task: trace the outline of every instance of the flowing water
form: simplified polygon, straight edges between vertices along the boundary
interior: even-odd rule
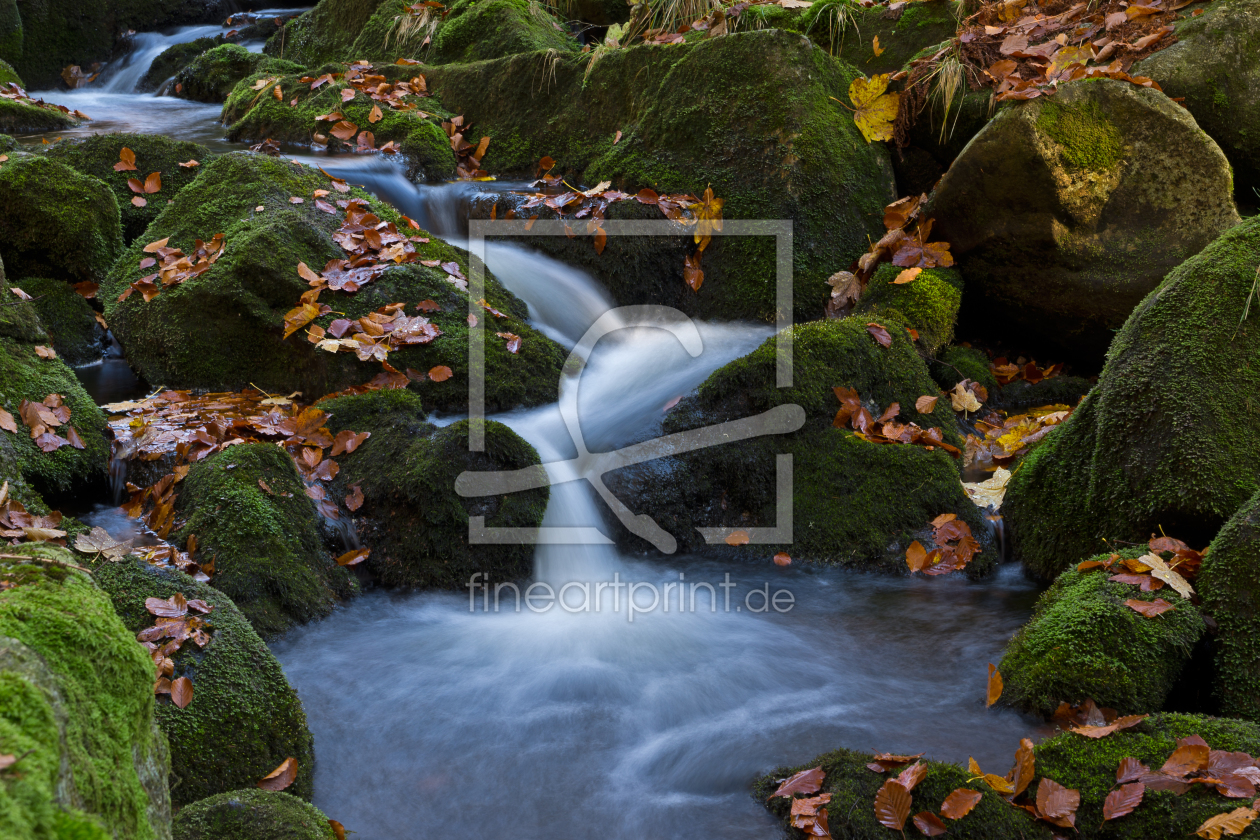
[[[307,711],[317,750],[315,803],[366,840],[405,840],[446,836],[545,838],[776,838],[782,830],[748,791],[756,775],[837,747],[916,753],[1004,770],[1020,737],[1036,733],[1038,724],[1015,713],[983,708],[987,662],[996,662],[1008,637],[1027,619],[1037,590],[1009,565],[988,581],[893,578],[772,564],[764,557],[743,565],[680,557],[649,560],[624,556],[606,539],[599,544],[537,546],[534,581],[561,592],[562,602],[518,601],[507,587],[496,604],[491,590],[405,594],[368,593],[321,622],[294,630],[274,648]],[[718,367],[758,346],[770,333],[765,325],[699,323],[688,329],[663,321],[616,331],[598,341],[579,378],[563,382],[563,399],[576,406],[581,436],[592,452],[611,450],[658,435],[667,406]],[[518,245],[490,243],[484,257],[495,276],[527,302],[534,325],[569,349],[614,305],[596,278]],[[391,163],[371,157],[320,158],[324,168],[368,188],[449,241],[463,243],[468,203],[486,185],[415,187]],[[215,106],[91,88],[45,97],[84,109],[124,97],[110,128],[162,132],[224,147]],[[571,481],[553,486],[544,525],[602,531],[601,503],[583,477],[587,462],[574,460]],[[556,405],[497,416],[533,444],[545,461],[574,459],[579,453]],[[128,527],[105,507],[86,517],[115,531]],[[103,401],[138,386],[95,387]]]

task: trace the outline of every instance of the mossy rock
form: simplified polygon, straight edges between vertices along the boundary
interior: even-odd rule
[[[181,840],[300,840],[334,840],[334,834],[327,817],[313,805],[287,793],[248,788],[212,796],[182,808],[175,819],[175,831]]]
[[[1230,167],[1223,153],[1184,110],[1158,91],[1104,78],[1064,84],[1055,96],[1021,103],[1002,111],[970,142],[937,187],[928,212],[936,218],[935,236],[949,242],[966,282],[962,327],[1038,352],[1047,347],[1064,360],[1098,364],[1117,327],[1170,270],[1197,253],[1239,220],[1233,203]]]
[[[266,54],[311,67],[350,58],[347,54],[355,40],[379,6],[389,0],[321,0],[314,8],[295,19],[285,23],[282,32],[278,32],[269,39],[264,49]]]
[[[136,90],[140,92],[156,91],[166,81],[174,76],[195,60],[198,56],[224,42],[221,36],[201,38],[171,46],[156,57],[145,74],[137,85]]]
[[[484,420],[485,447],[481,452],[469,452],[469,424],[467,420],[439,428],[427,422],[419,397],[407,391],[389,390],[322,401],[318,407],[330,413],[329,428],[333,431],[371,432],[371,438],[340,461],[342,467],[335,485],[338,489],[360,485],[366,502],[356,515],[360,537],[372,551],[364,565],[378,583],[394,587],[462,588],[477,571],[496,581],[520,579],[530,575],[533,545],[469,545],[469,517],[482,516],[486,527],[535,528],[541,523],[549,495],[545,487],[521,492],[463,499],[455,493],[455,479],[464,471],[519,470],[541,462],[535,449],[504,424]]]
[[[1257,633],[1260,617],[1257,601],[1260,593],[1260,494],[1256,494],[1232,516],[1213,541],[1196,583],[1206,611],[1216,621],[1213,694],[1222,714],[1260,722],[1260,637]]]
[[[848,114],[830,99],[844,97],[857,71],[796,34],[761,29],[669,47],[646,45],[608,52],[587,72],[591,56],[534,54],[472,64],[435,67],[426,71],[429,88],[491,141],[482,167],[497,174],[532,175],[541,156],[552,156],[571,183],[609,181],[631,194],[647,186],[660,192],[702,194],[708,186],[724,201],[724,219],[793,221],[792,273],[795,317],[800,320],[814,319],[830,291],[825,279],[860,255],[883,230],[882,208],[894,198],[891,165],[884,145],[866,143]],[[704,284],[697,294],[683,283],[683,256],[692,245],[691,230],[678,228],[676,236],[610,236],[603,254],[596,254],[590,237],[536,237],[529,244],[599,275],[619,304],[653,303],[674,306],[697,318],[773,320],[775,311],[776,241],[770,236],[715,237],[703,253]],[[609,206],[608,219],[664,218],[652,208],[625,201]]]
[[[951,340],[962,296],[962,276],[952,268],[923,269],[910,283],[898,284],[894,282],[905,269],[886,263],[881,265],[869,282],[855,309],[855,314],[862,315],[887,313],[897,315],[919,334],[918,342],[928,354],[934,354]]]
[[[1240,202],[1253,206],[1260,202],[1260,89],[1260,0],[1227,0],[1206,5],[1198,17],[1187,16],[1174,24],[1176,42],[1135,64],[1131,72],[1155,78],[1168,96],[1178,98],[1203,130],[1215,140],[1233,165],[1236,191]]]
[[[808,35],[816,44],[855,66],[867,76],[896,72],[925,48],[953,37],[958,29],[958,19],[963,16],[960,3],[945,1],[910,3],[894,11],[885,6],[866,8],[851,0],[818,0],[801,13],[793,28]],[[872,43],[877,36],[881,54],[875,54]]]
[[[20,87],[25,87],[24,82],[10,64],[0,58],[0,85],[6,85],[12,83],[16,84]],[[4,42],[12,37],[12,30],[6,30],[2,22],[0,22],[0,32],[9,33],[4,36],[0,36],[0,54],[3,54]],[[0,16],[5,15],[3,10],[6,3],[11,6],[15,0],[0,0]]]
[[[942,390],[952,390],[958,382],[968,379],[981,385],[992,395],[999,387],[989,365],[989,358],[984,352],[971,347],[952,345],[940,349],[930,367],[931,376],[940,386]]]
[[[299,261],[317,270],[345,253],[330,238],[343,220],[342,212],[331,215],[316,208],[311,193],[331,185],[317,170],[261,155],[234,153],[215,159],[149,227],[145,239],[170,238],[170,245],[191,251],[195,240],[225,234],[225,253],[211,269],[199,277],[167,289],[147,304],[138,293],[121,302],[116,300],[129,284],[149,272],[139,267],[144,243],[137,241],[119,261],[102,288],[107,320],[126,350],[129,361],[148,380],[176,387],[236,390],[252,384],[272,392],[303,391],[309,399],[369,381],[380,368],[360,361],[351,352],[333,354],[315,348],[302,332],[283,339],[283,318],[310,286],[297,275]],[[410,316],[421,301],[434,300],[442,310],[430,316],[443,334],[431,343],[393,351],[388,360],[400,370],[427,371],[440,364],[452,368],[455,377],[446,382],[415,385],[434,409],[466,411],[469,343],[468,294],[456,288],[441,269],[415,263],[391,269],[355,294],[326,291],[320,299],[336,311],[315,321],[324,328],[336,317],[358,318],[389,304],[403,302]],[[493,324],[497,331],[511,331],[524,339],[518,354],[508,353],[505,341],[491,338],[485,345],[486,405],[490,411],[555,401],[562,361],[560,347],[525,324],[526,306],[487,274],[485,298],[508,317]],[[466,253],[435,239],[416,245],[424,260],[455,261],[467,269]],[[356,189],[344,198],[363,197],[381,219],[398,222],[397,212]],[[289,197],[305,197],[305,204],[294,205]]]
[[[919,396],[939,393],[900,320],[883,315],[873,321],[885,325],[893,340],[890,348],[881,347],[867,331],[868,316],[792,326],[793,368],[792,388],[776,388],[776,336],[750,354],[719,369],[665,416],[663,433],[671,434],[755,415],[780,405],[797,404],[805,411],[805,425],[798,431],[764,436],[661,459],[609,473],[607,486],[622,499],[636,499],[635,507],[676,537],[680,552],[739,557],[787,551],[795,559],[894,573],[906,573],[905,550],[913,540],[931,541],[929,522],[942,513],[953,513],[968,523],[977,539],[987,546],[987,529],[960,485],[959,462],[943,450],[907,445],[881,445],[861,440],[850,430],[831,426],[839,404],[832,390],[835,386],[854,388],[876,418],[893,402],[901,403],[900,420],[941,429],[945,442],[961,447],[954,416],[943,399],[926,415],[913,408]],[[776,527],[776,455],[793,455],[792,543],[735,547],[705,544],[696,527]],[[966,574],[979,577],[997,567],[997,553],[986,548],[971,561]],[[614,539],[634,550],[644,550],[648,544],[616,525]]]
[[[1206,627],[1195,605],[1165,588],[1155,592],[1142,592],[1135,585],[1111,581],[1111,573],[1097,569],[1081,572],[1070,568],[1039,599],[1032,618],[1009,643],[999,667],[1005,681],[1002,702],[1023,710],[1049,717],[1062,702],[1079,703],[1089,698],[1124,715],[1161,709]],[[1173,602],[1175,607],[1151,619],[1143,616],[1124,604],[1129,599],[1152,601],[1159,597]],[[1138,556],[1141,550],[1128,550],[1127,555]],[[1105,560],[1106,554],[1092,559]]]
[[[8,753],[21,756],[18,764],[0,778],[0,835],[15,840],[70,838],[77,840],[171,840],[171,802],[166,783],[170,765],[167,743],[155,723],[154,666],[148,655],[116,615],[109,598],[78,565],[77,558],[65,549],[45,544],[5,546],[5,558],[0,563],[0,578],[13,586],[0,592],[0,742]]]
[[[173,139],[163,135],[125,133],[97,134],[83,140],[59,143],[48,152],[47,156],[81,173],[105,182],[113,192],[119,208],[124,240],[129,243],[141,235],[148,226],[183,187],[192,182],[198,173],[198,167],[185,168],[178,165],[194,159],[203,165],[209,162],[211,151],[201,144]],[[137,195],[127,186],[128,179],[146,180],[147,175],[155,171],[161,173],[162,189],[157,193],[146,196],[146,207],[136,207],[131,200]],[[120,161],[120,152],[123,147],[131,149],[136,159],[136,171],[114,171],[114,165]]]
[[[831,836],[858,840],[885,840],[896,835],[875,820],[874,804],[876,793],[889,775],[873,772],[866,767],[873,759],[873,755],[841,748],[822,755],[798,767],[780,768],[754,782],[753,795],[784,823],[785,831],[796,837],[807,836],[788,828],[791,800],[781,797],[770,799],[782,780],[802,770],[820,766],[825,774],[822,791],[833,795],[826,809]],[[959,821],[947,820],[949,837],[964,840],[1049,840],[1053,835],[1049,825],[1036,823],[1025,811],[1013,807],[988,786],[977,780],[962,766],[926,759],[927,773],[912,792],[911,814],[926,811],[936,813],[947,796],[958,788],[966,788],[981,794],[981,799],[970,813]],[[915,830],[907,820],[907,837]]]
[[[439,182],[453,179],[456,174],[456,160],[445,132],[436,123],[425,120],[419,123],[403,140],[400,147],[402,154],[407,162],[409,179],[415,181]]]
[[[1059,375],[1033,383],[1018,378],[1004,386],[999,385],[990,368],[990,360],[987,354],[972,347],[955,345],[941,349],[930,363],[931,375],[944,391],[952,390],[961,380],[968,379],[985,387],[989,396],[986,406],[1014,414],[1033,408],[1057,404],[1075,406],[1093,386],[1089,379],[1070,375]]]
[[[20,147],[16,140],[12,137],[8,135],[0,134],[0,153],[7,153],[17,151]]]
[[[177,807],[217,794],[252,786],[291,756],[298,762],[297,778],[287,791],[306,800],[311,797],[314,760],[313,742],[300,699],[285,678],[281,666],[227,595],[178,571],[155,567],[133,557],[119,562],[99,561],[92,572],[98,584],[109,594],[119,617],[133,635],[155,621],[144,605],[147,597],[167,599],[179,592],[189,600],[202,599],[214,608],[207,618],[213,637],[203,650],[188,640],[174,657],[176,676],[189,676],[195,690],[192,702],[182,710],[165,697],[157,699],[156,717],[171,746],[171,798]]]
[[[194,465],[183,483],[176,508],[185,519],[178,536],[181,543],[196,534],[199,557],[214,560],[215,586],[230,597],[261,637],[271,638],[292,626],[328,615],[338,600],[350,597],[357,589],[346,570],[337,565],[323,545],[319,534],[319,518],[289,455],[275,444],[259,443],[234,446]],[[265,491],[259,482],[265,482],[272,492]]]
[[[13,135],[19,135],[60,131],[80,125],[82,121],[71,114],[51,105],[37,105],[29,102],[0,99],[0,132]]]
[[[23,34],[21,16],[16,0],[0,0],[0,63],[5,70],[0,71],[0,83],[7,81],[17,81],[20,86],[25,86],[10,65],[21,60],[23,49]],[[14,78],[1,78],[7,74]]]
[[[286,60],[272,58],[252,52],[237,44],[220,44],[198,55],[179,71],[175,78],[179,89],[175,95],[202,102],[221,103],[225,102],[238,82],[252,74],[265,73],[276,75],[300,73],[301,66]]]
[[[41,156],[23,156],[0,165],[0,253],[11,276],[55,276],[100,282],[123,248],[118,203],[109,186],[98,178],[81,173],[61,162]]]
[[[32,303],[59,357],[68,364],[75,366],[88,364],[100,360],[106,347],[106,334],[95,318],[91,305],[66,281],[46,278],[26,278],[16,284],[34,299]]]
[[[1260,266],[1260,219],[1250,218],[1177,268],[1140,304],[1116,336],[1098,383],[1069,419],[1048,435],[1012,477],[1002,509],[1015,553],[1037,577],[1053,578],[1075,559],[1107,550],[1104,540],[1143,542],[1160,529],[1193,545],[1203,545],[1260,487],[1260,418],[1252,408],[1260,383],[1253,359],[1260,342],[1260,320],[1242,317]]]

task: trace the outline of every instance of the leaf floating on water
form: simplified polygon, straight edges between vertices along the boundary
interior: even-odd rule
[[[773,561],[777,566],[786,567],[790,565],[792,561],[791,556],[784,552],[779,552],[773,556]]]
[[[289,756],[279,766],[257,783],[258,788],[271,791],[282,791],[291,785],[296,778],[298,767],[297,760]]]
[[[1000,508],[1003,501],[1007,486],[1012,474],[1009,470],[999,467],[990,478],[982,482],[964,482],[963,486],[966,493],[977,506],[983,508],[990,508],[996,511]]]
[[[750,543],[750,536],[745,530],[735,530],[726,537],[724,541],[731,546],[741,546]]]

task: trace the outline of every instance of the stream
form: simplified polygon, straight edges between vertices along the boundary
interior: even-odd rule
[[[833,748],[915,753],[957,762],[973,756],[990,772],[1005,773],[1020,738],[1041,732],[1039,724],[1014,712],[984,709],[986,663],[998,661],[1008,637],[1026,621],[1038,591],[1011,563],[983,583],[950,578],[888,578],[820,568],[777,567],[764,556],[748,563],[719,563],[681,556],[650,560],[625,556],[608,545],[539,545],[535,555],[535,580],[559,590],[565,583],[640,582],[634,613],[615,588],[585,603],[577,586],[547,611],[517,610],[506,593],[498,611],[477,592],[368,593],[321,621],[294,630],[272,647],[304,703],[316,744],[315,804],[366,840],[468,836],[538,838],[778,838],[783,829],[748,792],[753,778],[779,765],[800,763]],[[649,326],[620,330],[599,341],[575,387],[583,435],[593,451],[612,449],[657,436],[669,401],[695,388],[715,369],[755,348],[772,333],[766,324],[696,323],[703,350],[693,358],[670,332]],[[568,348],[613,304],[597,278],[518,245],[489,244],[485,262],[504,284],[529,304],[533,325]],[[119,79],[143,76],[140,52],[89,88],[36,94],[97,118],[69,135],[118,130],[160,132],[226,149],[218,107],[130,92]],[[296,155],[370,189],[446,240],[462,243],[464,210],[471,194],[511,184],[412,185],[387,159]],[[574,458],[574,445],[555,405],[498,415],[549,460]],[[553,486],[544,524],[602,529],[601,502],[581,480]],[[102,403],[139,384],[121,381],[116,366],[80,371],[89,390]],[[158,47],[202,36],[207,27],[184,27],[167,35],[138,37],[150,62]],[[113,508],[88,516],[111,529],[127,527]],[[790,609],[765,608],[764,595],[791,592]],[[696,604],[679,602],[677,583],[691,588]],[[666,603],[651,606],[651,593],[664,591]]]

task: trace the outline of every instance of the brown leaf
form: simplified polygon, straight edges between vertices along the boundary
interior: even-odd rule
[[[938,816],[928,811],[923,811],[913,817],[913,823],[920,832],[926,836],[930,837],[934,837],[946,834],[947,830],[945,825]]]
[[[1126,784],[1108,794],[1104,802],[1103,811],[1103,817],[1104,821],[1116,819],[1132,812],[1142,801],[1146,787],[1140,782],[1135,782]]]
[[[119,161],[112,166],[115,171],[136,171],[135,160],[136,160],[134,152],[130,149],[126,147],[121,147],[119,155]]]
[[[190,159],[189,161],[177,163],[179,167],[189,169],[198,167],[200,164],[196,159]]]
[[[768,799],[778,797],[791,798],[795,793],[811,794],[820,791],[825,775],[820,766],[801,771],[784,780]]]
[[[140,196],[134,196],[130,202],[134,207],[141,208],[146,207],[148,203],[147,199]]]
[[[997,668],[990,662],[988,666],[989,673],[988,677],[986,695],[986,707],[990,707],[995,704],[1002,694],[1003,688],[1003,680],[1001,675]]]
[[[346,831],[343,825],[335,819],[328,819],[329,825],[334,834],[335,840],[346,840]]]
[[[1123,783],[1135,781],[1144,775],[1150,772],[1149,767],[1145,766],[1135,758],[1127,757],[1122,759],[1118,768],[1116,778],[1118,783]]]
[[[350,487],[351,492],[345,497],[345,505],[351,512],[355,512],[361,507],[364,502],[364,496],[360,485],[356,484]]]
[[[168,599],[161,599],[154,597],[147,598],[145,602],[146,609],[153,615],[161,617],[179,617],[187,614],[187,602],[184,596],[177,592]]]
[[[1210,755],[1210,749],[1206,744],[1190,743],[1182,743],[1172,754],[1158,772],[1171,777],[1183,778],[1192,773],[1207,769]]]
[[[899,273],[897,277],[892,282],[896,285],[908,284],[914,281],[922,271],[922,268],[916,266],[908,268]]]
[[[154,194],[161,190],[162,185],[160,172],[153,172],[147,176],[143,186],[143,189],[146,194]]]
[[[940,395],[932,396],[925,395],[918,398],[915,403],[916,410],[921,413],[930,413],[934,410]]]
[[[978,803],[982,800],[983,796],[981,792],[966,788],[959,788],[948,794],[941,807],[941,814],[946,818],[953,820],[961,819],[971,812]]]
[[[1156,617],[1166,611],[1174,608],[1173,604],[1161,598],[1151,601],[1146,601],[1135,599],[1129,599],[1124,602],[1126,606],[1144,616],[1150,618]]]
[[[867,324],[867,332],[882,346],[886,348],[891,347],[892,339],[888,331],[883,326],[872,322]]]
[[[3,408],[0,408],[0,429],[12,433],[17,433],[17,425],[12,414]]]
[[[875,797],[874,810],[877,821],[882,825],[896,831],[901,831],[908,817],[911,804],[911,795],[900,783],[890,778],[884,782]]]
[[[1115,732],[1132,727],[1144,720],[1148,715],[1130,715],[1115,719],[1112,723],[1105,725],[1084,725],[1071,728],[1071,732],[1094,739],[1105,737]],[[1206,763],[1206,753],[1203,759]]]
[[[258,788],[271,791],[282,791],[291,785],[296,778],[298,767],[296,759],[289,757],[257,783]]]
[[[1080,803],[1080,791],[1067,788],[1044,776],[1039,782],[1036,799],[1036,808],[1038,816],[1042,819],[1055,825],[1066,828],[1074,827],[1075,813]]]
[[[428,378],[435,382],[443,382],[448,380],[453,376],[453,371],[448,366],[440,365],[430,369],[428,373]]]
[[[503,339],[507,342],[506,347],[509,353],[515,354],[519,352],[522,342],[521,336],[508,332],[497,332],[496,336]]]
[[[347,142],[357,134],[358,130],[357,124],[343,120],[336,123],[331,130],[331,134],[341,140]]]
[[[1034,745],[1030,739],[1025,738],[1021,740],[1015,756],[1015,763],[1008,777],[1011,781],[1013,786],[1013,797],[1017,797],[1029,786],[1035,775],[1035,764]]]
[[[774,554],[773,561],[777,566],[784,567],[789,566],[792,561],[790,555],[784,552]]]
[[[704,280],[704,273],[701,267],[701,252],[697,251],[696,253],[686,255],[684,259],[684,280],[687,286],[694,292],[698,292],[702,285]]]
[[[1230,812],[1219,814],[1206,820],[1195,832],[1197,836],[1211,840],[1218,840],[1224,835],[1235,836],[1240,834],[1256,819],[1257,811],[1252,808],[1244,806]]]
[[[193,701],[193,686],[190,680],[186,677],[181,677],[172,681],[171,686],[171,697],[174,704],[181,709],[185,708]]]
[[[370,555],[370,548],[359,548],[347,552],[336,559],[337,565],[346,566],[351,566],[362,562]]]
[[[374,104],[368,118],[370,124],[375,124],[383,119],[383,114],[378,104]]]
[[[50,347],[42,345],[36,345],[34,348],[37,356],[41,359],[46,360],[52,360],[57,358],[56,352]]]
[[[916,762],[903,769],[896,778],[896,781],[904,787],[907,792],[911,792],[914,788],[926,775],[928,771],[928,767],[920,761]]]

